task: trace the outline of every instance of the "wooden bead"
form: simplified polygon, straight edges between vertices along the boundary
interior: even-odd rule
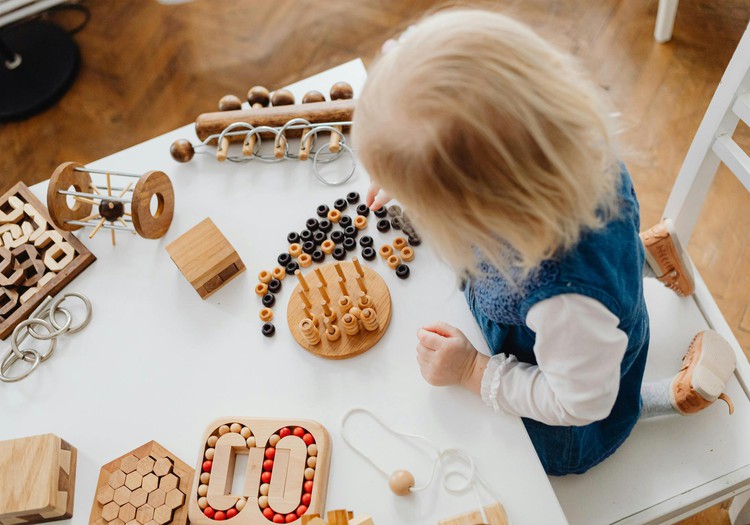
[[[312,444],[307,447],[307,452],[309,456],[317,456],[318,451],[317,446],[316,444]]]
[[[268,497],[266,496],[260,496],[258,499],[258,504],[261,509],[266,509],[269,505]]]
[[[174,141],[170,147],[170,154],[175,161],[183,163],[188,162],[193,158],[195,151],[193,145],[186,139],[179,139]]]
[[[267,483],[265,483],[260,485],[259,490],[260,494],[264,496],[268,496],[270,485]]]
[[[341,81],[334,84],[331,88],[330,92],[330,96],[331,100],[352,99],[353,97],[353,89],[351,85],[346,82]]]
[[[297,243],[291,243],[289,247],[289,254],[293,257],[298,257],[302,252],[302,248],[301,244]]]
[[[248,448],[254,448],[256,445],[256,438],[253,436],[250,437],[246,439],[246,443]]]
[[[323,102],[326,100],[324,95],[318,91],[313,90],[308,92],[303,96],[302,103],[304,104],[318,102]]]
[[[375,310],[371,308],[364,308],[361,313],[360,318],[364,327],[368,331],[375,331],[379,329],[379,322]]]
[[[200,484],[198,488],[198,495],[201,497],[205,497],[207,494],[208,489],[208,485],[204,484]]]
[[[220,436],[222,436],[230,432],[229,427],[228,425],[221,425],[218,431]]]
[[[384,245],[379,249],[379,253],[382,258],[387,260],[387,259],[393,255],[393,250],[392,246],[388,245]]]
[[[282,267],[278,266],[280,267],[275,267],[272,272],[273,279],[274,278],[280,280],[284,279],[286,275],[286,270]]]
[[[213,435],[209,437],[207,441],[207,445],[210,447],[215,447],[216,444],[218,440],[218,437],[214,435]]]
[[[415,481],[413,476],[408,470],[397,470],[389,477],[389,486],[393,493],[400,496],[405,496],[410,493],[410,489],[414,487]]]
[[[333,209],[328,212],[327,218],[330,222],[334,223],[338,223],[340,221],[341,217],[341,213],[339,210]]]
[[[359,319],[361,315],[361,311],[359,307],[354,306],[349,310],[349,314],[356,318],[357,319]]]
[[[338,298],[337,304],[338,308],[342,314],[349,312],[353,305],[349,296],[343,295]]]
[[[227,94],[220,99],[218,105],[219,111],[241,110],[241,100],[236,96],[231,94]]]
[[[234,433],[240,433],[242,426],[238,423],[234,423],[230,425],[230,431]]]
[[[272,434],[274,435],[270,436],[268,441],[269,445],[274,447],[277,445],[281,438],[278,434]]]
[[[202,472],[200,476],[200,483],[203,484],[208,484],[210,480],[210,473],[206,472]]]
[[[272,106],[277,106],[292,105],[296,102],[294,96],[288,89],[281,89],[274,91],[271,97],[271,102]]]
[[[252,431],[247,427],[242,427],[240,434],[246,439],[252,436]]]
[[[247,502],[247,500],[243,497],[240,497],[235,505],[235,508],[239,511],[243,510]]]
[[[307,459],[307,466],[311,468],[315,468],[317,464],[317,458],[314,456],[312,456]]]
[[[273,313],[271,309],[267,308],[263,308],[260,312],[259,316],[262,321],[267,322],[273,319]]]
[[[268,292],[268,287],[266,283],[258,283],[255,288],[256,295],[263,296]]]
[[[395,270],[401,263],[400,257],[394,254],[394,255],[389,256],[387,260],[387,263],[390,268]]]
[[[313,480],[314,478],[315,473],[315,469],[311,468],[306,468],[304,474],[305,479],[308,480]]]
[[[414,258],[414,251],[411,247],[407,246],[403,248],[402,248],[400,252],[401,259],[406,262],[411,262]]]
[[[361,215],[358,215],[354,220],[353,224],[354,224],[355,228],[359,230],[362,230],[367,227],[367,218]]]
[[[304,268],[307,267],[311,266],[312,262],[312,258],[310,254],[304,253],[303,253],[299,255],[298,260],[299,265]]]
[[[393,248],[397,251],[399,251],[406,247],[408,243],[407,239],[403,237],[398,237],[393,240]]]
[[[269,93],[268,89],[262,86],[254,86],[247,92],[247,98],[249,105],[250,103],[251,108],[264,107],[268,106],[270,101]]]
[[[326,329],[326,338],[330,341],[335,341],[339,339],[341,334],[339,328],[333,324],[327,318],[325,319]]]
[[[208,502],[206,497],[200,497],[198,500],[198,505],[201,510],[202,510],[208,507]]]
[[[270,282],[272,278],[273,278],[271,273],[265,270],[263,270],[258,274],[258,278],[261,283],[266,283]]]
[[[213,448],[207,448],[204,455],[206,460],[213,460],[215,452],[215,449]]]
[[[321,250],[326,254],[331,254],[335,248],[335,244],[332,240],[328,239],[324,240],[321,245]]]

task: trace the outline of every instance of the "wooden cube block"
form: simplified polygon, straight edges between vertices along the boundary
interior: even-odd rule
[[[484,511],[487,518],[486,525],[508,525],[507,515],[502,505],[498,502],[484,507]],[[479,523],[484,523],[479,509],[471,512],[439,521],[437,525],[473,525]]]
[[[0,442],[0,525],[20,525],[72,518],[74,495],[77,451],[74,447],[54,434],[41,435]]]
[[[182,273],[203,299],[208,297],[246,269],[233,247],[210,219],[206,219],[169,244],[166,249],[172,259]]]

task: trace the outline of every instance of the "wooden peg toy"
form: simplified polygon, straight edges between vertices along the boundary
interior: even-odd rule
[[[398,237],[393,240],[393,247],[395,251],[400,251],[404,248],[407,247],[408,243],[407,239],[406,239],[402,237]]]
[[[297,270],[294,272],[301,286],[303,291],[307,293],[310,289],[308,284],[301,271]]]
[[[361,281],[365,276],[364,272],[361,266],[361,265],[356,257],[352,258],[352,262],[358,274],[357,281],[360,286],[361,289],[363,285]],[[366,289],[362,290],[366,292]]]
[[[359,297],[358,300],[358,306],[362,311],[366,308],[370,308],[372,305],[372,301],[369,296],[365,292],[361,292]]]
[[[166,246],[167,252],[180,271],[203,299],[207,298],[244,271],[245,266],[236,251],[209,217],[208,217]],[[256,286],[256,293],[260,294],[260,289]]]
[[[387,259],[393,255],[393,249],[391,245],[385,245],[381,246],[380,250],[379,248],[379,253],[383,259]]]
[[[369,291],[368,290],[364,282],[363,278],[358,276],[356,279],[358,285],[362,293],[365,294]]]
[[[377,330],[379,326],[379,322],[375,310],[371,308],[363,308],[360,314],[360,319],[364,327],[368,331],[373,331]]]
[[[322,286],[325,287],[327,286],[327,282],[319,268],[315,268],[315,270],[314,270],[319,281]]]
[[[260,283],[256,284],[255,290],[256,294],[261,297],[267,294],[268,290],[268,287],[266,283]]]
[[[320,336],[318,331],[311,318],[305,318],[300,322],[299,327],[300,332],[305,339],[308,344],[313,345],[317,345],[320,341]]]
[[[304,313],[306,317],[307,318],[312,320],[315,327],[319,327],[319,317],[316,315],[311,313],[310,309],[306,306],[303,309]]]
[[[268,322],[272,320],[273,318],[273,311],[269,308],[262,308],[259,314],[260,319],[264,322]]]
[[[387,263],[390,268],[395,270],[401,263],[400,257],[397,255],[393,254],[387,258]]]
[[[322,284],[321,283],[318,287],[319,292],[326,304],[330,303],[330,298],[326,290],[326,286]]]
[[[365,229],[367,227],[368,221],[367,223],[367,218],[361,215],[359,215],[355,218],[353,223],[356,229],[361,230]]]
[[[346,277],[342,269],[341,264],[337,262],[333,264],[334,268],[340,279],[344,282],[346,282]]]
[[[338,223],[340,220],[342,215],[340,211],[335,209],[328,211],[327,219],[331,222],[334,223]]]
[[[302,255],[302,248],[301,244],[297,243],[291,243],[289,247],[289,253],[292,257],[296,258],[300,256],[301,253]]]
[[[312,305],[304,290],[303,286],[303,290],[299,290],[299,296],[304,304],[306,308],[311,309]],[[301,285],[302,281],[300,281]]]
[[[349,336],[353,336],[359,333],[359,323],[358,319],[349,313],[347,313],[342,316],[341,321],[342,330]]]
[[[329,255],[334,251],[335,247],[335,243],[329,239],[325,239],[321,245],[321,250],[327,255]]]
[[[154,440],[103,466],[100,472],[95,496],[89,520],[90,525],[105,523],[142,523],[153,522],[160,524],[186,525],[188,520],[188,507],[187,503],[195,471]]]
[[[254,86],[250,88],[247,94],[247,99],[248,103],[252,109],[257,109],[269,106],[270,100],[270,94],[267,88],[260,86]]]
[[[336,325],[331,323],[330,318],[324,318],[324,322],[326,331],[326,338],[330,341],[334,341],[338,340],[341,336],[340,331]]]
[[[407,246],[406,246],[400,250],[400,258],[405,262],[411,262],[414,258],[414,251],[411,247]]]
[[[54,434],[46,434],[0,442],[0,485],[2,489],[0,500],[0,523],[4,524],[21,525],[46,522],[71,518],[73,514],[74,492],[76,475],[77,449]]]
[[[282,267],[278,266],[280,267],[275,267],[272,272],[272,277],[280,281],[284,279],[286,276],[286,270]]]
[[[323,300],[322,302],[321,300],[321,305],[323,312],[324,316],[330,321],[333,322],[336,320],[337,316],[336,312],[333,310],[331,310],[329,305],[327,301]]]
[[[344,296],[348,296],[348,292],[344,281],[341,277],[338,277],[337,282],[342,295]]]
[[[352,301],[348,295],[343,295],[338,298],[337,305],[339,310],[342,314],[349,312],[353,305]]]
[[[298,258],[298,264],[303,268],[310,267],[312,264],[312,258],[310,254],[306,253],[301,253]]]
[[[227,94],[220,99],[218,103],[218,107],[219,111],[231,111],[240,110],[242,102],[237,96],[231,94]]]

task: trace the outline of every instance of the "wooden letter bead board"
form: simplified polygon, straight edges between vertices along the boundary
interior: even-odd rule
[[[331,449],[328,431],[319,423],[308,420],[283,420],[230,417],[213,421],[204,434],[193,486],[189,500],[189,518],[192,525],[214,525],[217,521],[227,520],[236,525],[268,525],[274,523],[301,523],[304,516],[323,513],[327,490]],[[248,457],[244,487],[232,487],[237,454],[246,454]]]
[[[41,435],[0,442],[0,525],[19,525],[66,519],[72,517],[73,509],[77,452],[75,448],[54,434]]]
[[[0,339],[5,339],[17,325],[30,315],[48,295],[55,295],[87,267],[97,259],[73,234],[54,227],[45,207],[23,183],[18,183],[0,198]]]

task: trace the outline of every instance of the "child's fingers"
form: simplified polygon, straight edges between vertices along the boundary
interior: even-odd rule
[[[416,349],[416,351],[418,356],[423,358],[424,359],[429,359],[434,352],[434,350],[427,347],[421,344],[417,344]]]
[[[462,332],[453,326],[442,321],[438,321],[424,326],[423,325],[422,330],[423,330],[437,334],[446,337],[459,337],[464,336]]]
[[[370,208],[375,211],[381,208],[391,200],[390,194],[382,190],[377,194]]]
[[[372,207],[376,196],[380,190],[380,187],[373,183],[371,183],[368,189],[366,196],[366,204],[368,207]]]
[[[430,350],[440,350],[444,345],[445,341],[444,337],[436,333],[424,329],[420,329],[417,334],[418,339],[420,344]]]

